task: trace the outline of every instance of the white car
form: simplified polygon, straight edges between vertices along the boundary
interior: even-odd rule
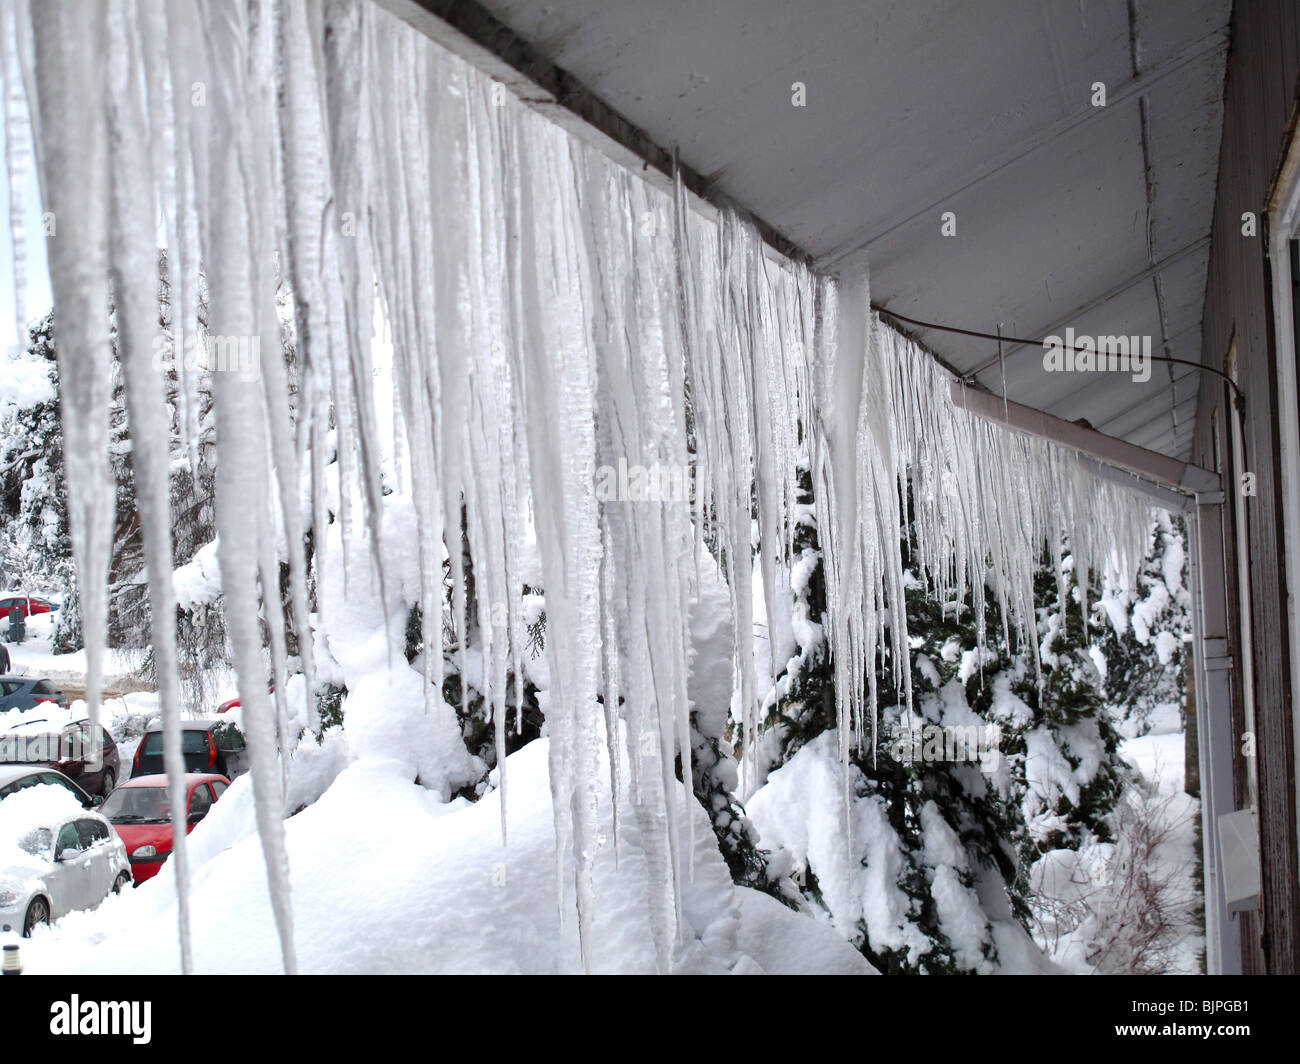
[[[16,932],[28,937],[36,924],[49,923],[74,910],[93,908],[112,892],[119,892],[132,881],[126,847],[106,818],[82,807],[66,789],[42,784],[11,795],[0,802],[0,932]]]

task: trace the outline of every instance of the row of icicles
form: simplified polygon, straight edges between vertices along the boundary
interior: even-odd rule
[[[1146,504],[1091,473],[1075,454],[977,420],[951,402],[948,376],[922,351],[872,318],[865,268],[830,279],[769,255],[749,224],[696,211],[680,187],[666,192],[614,164],[382,9],[360,0],[114,0],[97,4],[3,0],[4,113],[18,314],[23,327],[23,197],[32,143],[44,210],[57,223],[46,243],[56,316],[70,516],[87,648],[89,704],[99,712],[113,500],[106,444],[114,303],[153,616],[174,615],[169,474],[175,449],[197,461],[197,373],[180,370],[180,410],[173,419],[154,359],[159,244],[165,248],[177,336],[199,335],[200,277],[206,291],[208,335],[260,341],[260,375],[214,372],[220,579],[249,742],[257,821],[286,972],[297,969],[275,737],[284,707],[267,693],[260,602],[286,560],[301,669],[311,676],[305,533],[340,520],[352,569],[386,580],[380,537],[386,487],[411,498],[418,518],[422,616],[441,617],[445,548],[460,631],[467,611],[462,535],[473,558],[485,689],[500,747],[525,645],[522,560],[530,523],[540,550],[548,618],[550,764],[563,908],[576,907],[583,958],[590,964],[599,773],[612,772],[616,824],[635,818],[651,870],[647,909],[661,971],[671,970],[682,927],[680,885],[692,847],[674,810],[690,800],[689,614],[696,566],[706,540],[722,561],[736,626],[732,677],[745,736],[758,731],[750,585],[755,534],[776,666],[793,650],[787,575],[801,462],[811,469],[828,585],[828,625],[843,746],[875,722],[874,666],[886,642],[907,646],[900,532],[909,477],[915,510],[913,551],[935,595],[996,594],[1006,625],[1033,636],[1032,573],[1043,546],[1068,539],[1080,566],[1134,567],[1146,536]],[[599,501],[592,490],[596,469],[631,465],[692,470],[703,506]],[[173,801],[181,793],[175,632],[160,624],[153,632]],[[370,354],[376,297],[392,333],[396,444],[380,440]],[[425,626],[429,711],[443,714],[441,633]],[[192,970],[182,825],[175,832],[182,969]],[[277,692],[291,667],[281,610],[264,616]],[[292,290],[297,360],[282,360],[276,294]],[[385,443],[402,455],[397,484],[384,485],[379,464]],[[891,662],[910,701],[906,655]]]

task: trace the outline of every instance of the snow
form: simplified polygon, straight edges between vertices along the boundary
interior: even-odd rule
[[[548,742],[540,739],[509,758],[513,787],[510,847],[502,848],[497,831],[499,791],[472,805],[460,798],[448,803],[409,780],[406,766],[389,759],[352,761],[318,801],[285,822],[300,971],[326,973],[570,973],[584,970],[575,923],[562,924],[551,894],[557,856],[548,777]],[[869,969],[862,957],[834,933],[754,891],[733,886],[697,803],[689,814],[697,821],[695,877],[683,886],[684,940],[676,945],[673,971],[865,974]],[[193,925],[195,972],[277,972],[281,957],[256,835],[251,782],[242,776],[190,836],[194,909],[204,917]],[[174,917],[175,891],[170,862],[154,880],[105,902],[95,914],[74,913],[22,945],[28,972],[175,972],[178,964]],[[603,788],[593,875],[601,902],[590,929],[594,972],[655,972],[657,951],[643,909],[655,879],[635,823],[627,825],[617,866],[613,854],[609,791]]]
[[[918,579],[944,597],[971,588],[978,618],[991,587],[1008,633],[1032,635],[1034,559],[1067,535],[1078,566],[1131,574],[1146,542],[1147,503],[1091,473],[1076,453],[981,422],[952,401],[948,372],[871,314],[868,266],[858,260],[833,279],[768,256],[754,228],[731,212],[705,218],[584,144],[377,5],[329,5],[327,35],[313,6],[292,0],[267,11],[242,5],[81,11],[39,4],[17,47],[36,79],[6,86],[32,113],[43,204],[59,218],[48,256],[57,314],[71,522],[85,621],[90,713],[99,712],[112,503],[106,445],[111,285],[140,454],[163,458],[155,376],[142,371],[159,219],[178,286],[174,330],[198,335],[199,263],[207,285],[207,334],[261,353],[251,366],[212,374],[218,450],[216,516],[220,545],[182,571],[174,590],[193,604],[220,589],[248,737],[258,836],[283,970],[322,970],[318,881],[293,866],[324,875],[319,805],[337,808],[361,769],[345,768],[317,803],[286,824],[279,819],[296,729],[288,729],[286,631],[278,600],[283,561],[306,672],[311,672],[303,533],[311,516],[327,652],[348,679],[346,744],[362,763],[390,760],[431,794],[390,794],[410,818],[473,772],[440,694],[444,542],[450,571],[452,628],[464,636],[470,611],[479,618],[478,666],[499,744],[505,735],[508,667],[519,677],[531,523],[548,621],[544,666],[555,914],[573,909],[584,968],[614,964],[601,936],[612,916],[595,885],[612,849],[599,800],[605,771],[630,771],[617,847],[642,846],[648,935],[658,969],[682,963],[674,943],[698,925],[696,880],[712,836],[677,807],[690,799],[690,612],[702,542],[719,547],[732,620],[731,666],[745,737],[759,733],[751,555],[756,551],[773,663],[824,636],[836,665],[838,801],[819,761],[816,794],[846,822],[806,840],[834,884],[837,920],[863,919],[873,938],[919,949],[894,895],[882,810],[849,801],[849,748],[876,727],[875,665],[887,645],[907,646],[904,583]],[[787,612],[799,459],[812,469],[829,604],[825,633]],[[601,501],[593,490],[597,469],[620,463],[695,471],[696,503]],[[156,474],[140,495],[154,613],[171,615],[167,501]],[[515,841],[515,783],[503,766],[497,791],[473,810]],[[409,969],[424,948],[350,945],[345,963]],[[406,609],[419,603],[427,620],[422,675],[399,661]],[[908,475],[915,489],[917,574],[904,576],[899,534]],[[871,856],[865,894],[832,867],[835,844]],[[296,364],[280,363],[280,285],[292,288]],[[169,746],[175,746],[175,696],[167,650],[158,654]],[[392,354],[375,361],[376,291]],[[575,962],[568,938],[538,962],[566,969]],[[907,654],[892,654],[894,680],[912,702]],[[214,944],[195,927],[195,968],[214,963]],[[270,966],[260,930],[243,960],[261,971]],[[264,885],[242,865],[241,898],[253,905]],[[195,887],[197,905],[221,905],[212,888],[216,873]],[[735,950],[705,943],[699,963],[720,963]],[[268,697],[263,621],[277,696]],[[192,421],[195,383],[186,376],[182,400]],[[744,743],[747,782],[760,744]],[[472,600],[463,564],[466,547],[475,567]],[[527,838],[536,808],[517,810]],[[524,963],[504,941],[495,958]],[[686,389],[696,446],[688,452]],[[646,961],[638,939],[626,963]],[[205,105],[185,104],[197,84]]]
[[[837,736],[825,731],[799,750],[785,765],[770,774],[765,785],[752,797],[747,808],[764,845],[788,863],[796,877],[815,877],[822,907],[813,908],[813,915],[828,922],[846,941],[859,946],[864,940],[874,951],[904,951],[914,966],[930,948],[930,941],[915,921],[910,900],[898,884],[903,861],[899,838],[890,825],[884,801],[875,794],[863,794],[859,771],[851,765],[851,803],[845,815]],[[932,802],[922,806],[924,864],[942,928],[959,962],[973,971],[1036,973],[1052,970],[1010,912],[1005,898],[982,898],[980,883],[970,887],[962,880],[970,862],[964,847]],[[996,965],[985,960],[982,946],[990,941],[997,947]]]
[[[1199,801],[1184,792],[1185,737],[1176,705],[1164,705],[1153,712],[1151,733],[1123,740],[1119,751],[1139,776],[1127,800],[1136,804],[1136,825],[1124,807],[1116,815],[1121,837],[1135,825],[1138,829],[1140,867],[1131,872],[1124,866],[1134,851],[1111,843],[1089,842],[1078,850],[1046,850],[1029,870],[1030,885],[1045,915],[1035,935],[1052,961],[1074,974],[1114,971],[1115,955],[1141,961],[1155,961],[1164,974],[1198,974],[1205,941],[1195,909],[1201,900],[1195,878]],[[1160,899],[1163,914],[1133,898],[1134,885]],[[1167,922],[1159,942],[1154,936],[1158,916]],[[1137,945],[1126,947],[1126,935],[1134,935]]]
[[[173,580],[176,603],[179,608],[189,611],[200,605],[210,605],[219,599],[221,592],[221,582],[218,555],[219,540],[213,540],[198,549],[189,562],[174,570]]]
[[[0,409],[7,406],[22,409],[26,409],[54,399],[54,388],[50,381],[48,364],[43,360],[13,358],[7,353],[0,356]]]

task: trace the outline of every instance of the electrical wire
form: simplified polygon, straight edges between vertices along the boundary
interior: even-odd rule
[[[873,309],[883,316],[920,328],[947,332],[977,338],[1030,346],[1043,346],[1042,340],[1013,337],[998,333],[989,333],[915,319],[874,304]],[[1212,366],[1170,356],[1149,355],[1149,361],[1186,365],[1218,376],[1232,388],[1238,410],[1244,410],[1245,397],[1237,383],[1228,374]],[[1061,344],[1062,348],[1096,353],[1087,348]]]

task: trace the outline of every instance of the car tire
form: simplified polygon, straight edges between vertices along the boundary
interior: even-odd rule
[[[101,780],[101,786],[98,793],[106,800],[114,788],[116,782],[114,774],[112,770],[106,769]]]
[[[123,871],[118,876],[111,891],[115,894],[120,894],[126,887],[132,883],[132,877],[129,872]]]
[[[50,913],[47,901],[42,897],[36,897],[29,905],[24,919],[22,937],[30,937],[35,926],[42,923],[48,925],[50,921]]]

